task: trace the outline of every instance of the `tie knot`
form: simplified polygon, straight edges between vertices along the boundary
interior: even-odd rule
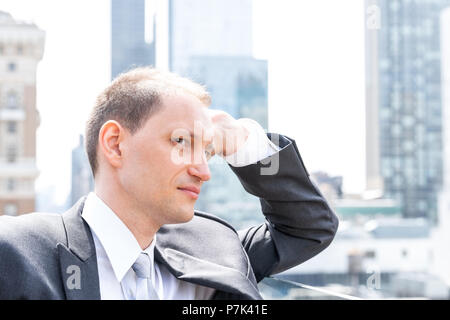
[[[133,271],[136,273],[137,277],[142,278],[150,278],[150,257],[145,253],[141,253],[134,264],[132,266]]]

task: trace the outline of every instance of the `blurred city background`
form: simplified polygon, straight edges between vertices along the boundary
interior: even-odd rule
[[[0,7],[0,215],[17,215],[34,211],[63,212],[94,187],[83,143],[85,121],[97,95],[118,74],[135,66],[150,65],[175,72],[204,84],[212,96],[212,108],[225,110],[237,118],[245,117],[257,120],[267,131],[281,133],[295,139],[310,175],[340,218],[340,226],[334,242],[323,252],[300,266],[262,281],[259,287],[267,299],[450,299],[450,0],[318,0],[314,1],[226,0],[63,0],[2,0]],[[222,217],[239,229],[264,222],[258,199],[246,193],[224,161],[216,157],[211,164],[212,178],[202,189],[196,208]]]

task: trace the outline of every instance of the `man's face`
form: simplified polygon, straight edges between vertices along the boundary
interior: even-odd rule
[[[150,117],[141,129],[132,135],[128,133],[121,144],[123,164],[118,171],[120,182],[127,196],[140,211],[147,212],[155,222],[161,225],[169,223],[179,223],[189,221],[193,216],[195,202],[199,195],[202,183],[210,179],[210,173],[207,162],[213,131],[212,123],[207,115],[207,110],[200,100],[191,95],[186,94],[172,97],[163,97],[162,102],[162,108]]]

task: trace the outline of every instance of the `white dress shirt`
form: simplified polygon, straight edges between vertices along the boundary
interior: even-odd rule
[[[148,248],[143,251],[132,233],[111,209],[94,193],[90,193],[87,198],[82,213],[82,217],[90,227],[95,244],[99,276],[100,294],[102,300],[116,300],[129,299],[133,296],[136,289],[136,276],[131,267],[142,251],[149,255],[151,263],[151,283],[155,289],[160,299],[196,300],[208,299],[214,294],[215,289],[202,286],[179,280],[169,272],[165,266],[154,261],[154,250],[157,239],[156,234]],[[258,161],[277,152],[279,148],[268,139],[262,128],[257,122],[250,119],[239,119],[249,131],[249,135],[244,145],[235,153],[224,158],[232,166],[244,166]]]
[[[231,165],[235,167],[241,167],[255,163],[279,151],[281,149],[273,143],[267,136],[259,123],[249,118],[242,118],[238,120],[249,132],[246,142],[233,154],[224,157],[225,160]]]

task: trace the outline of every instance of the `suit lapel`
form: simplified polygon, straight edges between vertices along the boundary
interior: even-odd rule
[[[89,227],[82,219],[81,214],[86,198],[82,198],[70,209],[62,215],[64,225],[67,237],[67,245],[60,243],[57,246],[59,255],[61,271],[61,275],[67,299],[71,300],[76,299],[90,300],[100,299],[99,279],[96,255],[94,242]]]
[[[174,276],[181,280],[213,288],[234,294],[242,295],[247,299],[263,299],[255,285],[243,274],[237,270],[214,263],[194,257],[173,249],[167,248],[165,249],[158,247],[158,243],[155,249],[155,259],[159,262],[164,264]]]

